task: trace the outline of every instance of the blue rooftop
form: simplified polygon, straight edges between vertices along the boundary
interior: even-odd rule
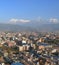
[[[24,65],[22,63],[16,62],[17,63],[13,63],[10,65]]]
[[[38,43],[38,45],[48,46],[50,44],[44,43]]]

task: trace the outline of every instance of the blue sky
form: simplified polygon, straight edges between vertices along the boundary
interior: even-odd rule
[[[3,22],[4,23],[10,20],[11,19],[25,19],[30,20],[35,19],[39,17],[43,18],[44,19],[55,18],[59,19],[59,0],[0,0],[0,22]]]

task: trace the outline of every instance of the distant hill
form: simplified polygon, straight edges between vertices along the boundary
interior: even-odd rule
[[[59,31],[59,24],[40,24],[30,23],[32,24],[28,23],[26,24],[21,24],[23,25],[15,24],[0,24],[0,31],[21,31],[25,30],[32,31],[47,31],[45,32],[50,31],[52,32]]]

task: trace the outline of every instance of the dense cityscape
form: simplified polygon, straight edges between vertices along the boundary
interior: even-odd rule
[[[12,65],[14,63],[21,63],[23,65],[59,65],[59,33],[47,32],[0,32],[0,65]]]

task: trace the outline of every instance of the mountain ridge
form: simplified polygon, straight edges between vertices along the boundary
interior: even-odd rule
[[[0,22],[0,31],[21,31],[26,30],[33,31],[37,30],[35,31],[45,31],[48,32],[46,31],[50,32],[48,31],[56,32],[54,31],[59,31],[59,24],[27,24],[29,23],[25,24],[20,25],[22,24],[1,24]]]

